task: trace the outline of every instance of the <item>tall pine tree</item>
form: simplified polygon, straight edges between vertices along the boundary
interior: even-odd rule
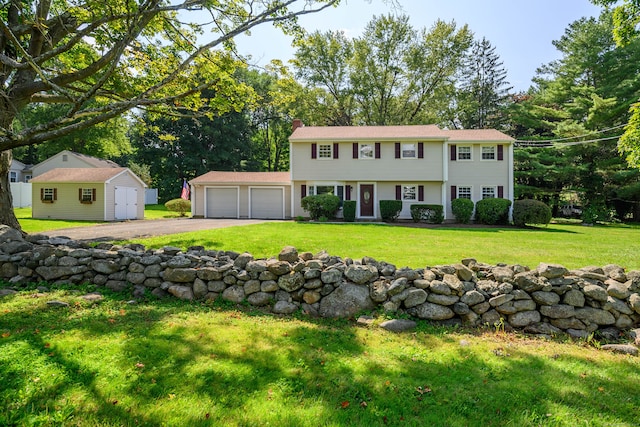
[[[464,128],[477,128],[481,129],[488,128],[503,129],[507,119],[505,110],[509,97],[509,92],[512,88],[507,80],[507,72],[490,42],[485,38],[479,41],[475,41],[470,53],[465,59],[462,74],[462,83],[459,90],[458,101],[458,115],[456,124]]]

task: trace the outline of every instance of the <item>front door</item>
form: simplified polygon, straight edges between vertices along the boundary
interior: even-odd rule
[[[374,184],[364,184],[360,186],[360,217],[374,217]]]

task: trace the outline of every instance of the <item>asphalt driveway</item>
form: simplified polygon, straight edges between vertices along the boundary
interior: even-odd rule
[[[100,224],[93,226],[60,229],[40,233],[53,237],[59,236],[67,237],[73,240],[104,241],[119,240],[129,240],[135,238],[149,237],[163,235],[236,226],[251,225],[266,222],[265,220],[245,219],[208,219],[177,218],[173,219],[139,220]]]

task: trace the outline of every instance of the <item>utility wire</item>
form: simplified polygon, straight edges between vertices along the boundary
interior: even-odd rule
[[[549,142],[543,143],[537,143],[533,141],[515,141],[516,147],[525,148],[537,148],[535,147],[544,148],[553,147],[562,148],[570,146],[586,144],[617,139],[623,135],[619,135],[615,136],[582,141],[578,141],[559,143],[553,143]]]

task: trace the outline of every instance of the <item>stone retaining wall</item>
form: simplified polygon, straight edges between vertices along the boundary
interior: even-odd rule
[[[360,312],[382,308],[389,312],[404,312],[415,318],[462,323],[471,325],[500,324],[538,334],[553,334],[563,331],[577,337],[585,337],[601,328],[628,329],[640,324],[640,271],[627,271],[618,266],[590,267],[570,271],[560,265],[540,264],[535,270],[519,265],[487,265],[468,258],[459,264],[414,269],[402,268],[366,257],[359,261],[325,254],[298,253],[295,248],[287,247],[274,259],[256,259],[250,254],[191,247],[185,252],[173,247],[150,251],[137,244],[119,246],[103,242],[92,248],[82,242],[37,235],[22,237],[21,233],[0,225],[0,276],[14,288],[26,283],[91,283],[117,291],[131,289],[137,298],[149,293],[158,297],[171,296],[186,300],[203,300],[220,298],[237,303],[245,302],[281,314],[290,314],[300,310],[310,315],[325,317],[351,317]]]

